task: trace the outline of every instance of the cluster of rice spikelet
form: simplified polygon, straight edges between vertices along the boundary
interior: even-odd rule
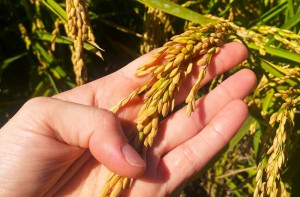
[[[300,36],[289,30],[281,29],[276,27],[270,26],[254,26],[249,29],[239,26],[230,21],[223,18],[218,17],[211,15],[206,15],[206,17],[220,22],[225,22],[231,25],[237,32],[237,34],[241,40],[246,43],[253,43],[259,47],[259,54],[263,56],[267,55],[266,54],[265,47],[272,39],[275,39],[278,43],[282,44],[282,48],[286,49],[287,50],[295,52],[299,54],[300,52]],[[270,45],[270,47],[277,48],[273,45]]]
[[[143,41],[140,47],[140,50],[141,54],[144,54],[156,48],[157,48],[167,41],[169,35],[174,35],[174,31],[171,24],[170,17],[170,16],[161,11],[158,10],[151,7],[148,7],[147,13],[146,15],[145,28],[143,36]]]
[[[28,35],[27,31],[25,27],[22,23],[19,23],[18,26],[19,30],[21,34],[21,36],[24,41],[26,45],[26,49],[29,50],[31,43],[31,41]]]
[[[270,40],[268,36],[265,36],[253,30],[244,28],[244,27],[239,26],[234,23],[227,20],[226,19],[211,15],[206,15],[206,17],[212,19],[216,21],[227,23],[231,25],[237,32],[237,34],[241,39],[242,37],[243,42],[247,43],[251,43],[251,42],[255,43],[255,45],[259,46],[259,52],[261,55],[265,55],[266,54],[264,45]]]
[[[62,23],[63,24],[60,18],[59,18],[55,20],[54,24],[54,28],[52,32],[51,46],[51,50],[54,51],[55,51],[56,46],[55,48],[56,41],[55,43],[57,37],[59,33],[59,27]]]
[[[291,133],[294,126],[294,116],[296,108],[283,108],[277,112],[273,113],[270,119],[269,123],[272,128],[276,128],[275,135],[273,139],[273,143],[267,151],[267,155],[268,157],[266,166],[264,167],[263,161],[259,162],[256,178],[257,183],[254,194],[255,197],[272,196],[288,196],[284,184],[281,180],[281,175],[280,174],[287,160],[287,152],[289,144],[289,137]]]
[[[111,111],[116,112],[138,94],[144,94],[144,104],[138,114],[136,125],[137,133],[132,141],[132,145],[142,156],[145,152],[151,146],[158,131],[158,127],[159,121],[173,111],[175,106],[175,95],[180,89],[183,81],[192,71],[194,67],[198,67],[200,71],[198,78],[185,100],[187,107],[186,112],[188,116],[192,113],[195,108],[195,96],[206,73],[207,68],[213,55],[218,53],[221,45],[236,39],[235,32],[229,24],[225,23],[220,23],[216,24],[209,24],[202,26],[198,26],[190,27],[187,31],[180,35],[175,36],[154,54],[149,61],[138,69],[136,75],[139,76],[151,75],[151,79],[118,103]],[[100,196],[118,196],[126,189],[130,186],[133,180],[113,173],[110,174]],[[155,63],[160,59],[161,64]]]
[[[271,146],[267,145],[269,140],[265,139],[264,146],[262,152],[262,157],[257,168],[256,183],[257,182],[254,194],[255,197],[264,196],[288,196],[285,185],[281,179],[281,174],[284,168],[288,158],[288,151],[290,148],[290,139],[294,125],[294,118],[297,106],[300,104],[300,89],[296,87],[288,87],[290,88],[279,90],[274,94],[274,97],[280,105],[280,109],[271,114],[269,122],[269,126],[265,135],[265,138],[272,139]],[[269,89],[280,85],[282,86],[286,85],[289,80],[297,81],[300,77],[300,68],[285,68],[285,75],[281,77],[273,77],[268,80],[265,76],[261,81],[257,89]],[[268,113],[264,111],[262,115],[266,115]],[[260,100],[256,100],[255,102],[260,102]]]
[[[300,36],[289,30],[277,28],[278,27],[262,26],[256,26],[252,29],[264,35],[272,35],[274,39],[283,44],[286,49],[291,50],[297,53],[300,53]]]
[[[68,18],[67,30],[68,36],[74,40],[74,48],[71,49],[72,53],[72,61],[74,66],[74,70],[76,77],[76,81],[78,85],[82,84],[86,81],[87,75],[85,65],[85,60],[83,50],[83,45],[85,41],[93,43],[95,42],[95,38],[92,32],[91,25],[90,27],[87,8],[87,4],[86,0],[66,0],[66,10]]]

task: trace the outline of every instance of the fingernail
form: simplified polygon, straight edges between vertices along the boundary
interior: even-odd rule
[[[124,156],[128,163],[129,163],[134,166],[143,167],[145,167],[145,162],[135,150],[128,144],[124,144],[122,147],[122,151]]]

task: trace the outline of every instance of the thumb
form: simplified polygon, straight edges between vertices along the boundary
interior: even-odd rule
[[[26,118],[26,125],[30,125],[30,131],[50,137],[55,140],[58,140],[69,145],[84,148],[89,148],[94,157],[112,171],[118,174],[129,177],[136,177],[142,175],[145,169],[145,162],[138,154],[128,143],[117,117],[112,112],[102,109],[78,104],[60,100],[53,98],[39,97],[30,100],[24,105],[18,114],[14,117],[23,122]]]

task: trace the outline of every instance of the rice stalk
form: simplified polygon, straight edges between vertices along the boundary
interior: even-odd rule
[[[195,108],[195,97],[198,90],[205,75],[213,55],[219,52],[220,46],[233,40],[236,39],[235,32],[231,26],[226,23],[220,23],[218,24],[209,24],[202,26],[195,26],[191,27],[181,35],[173,36],[170,41],[166,43],[151,57],[147,63],[138,68],[136,75],[139,76],[151,75],[150,80],[118,103],[111,111],[116,112],[133,98],[137,95],[143,94],[144,99],[144,104],[140,110],[137,117],[136,128],[137,132],[131,142],[132,146],[143,156],[146,154],[146,150],[151,147],[158,132],[158,122],[174,111],[175,105],[175,97],[177,92],[181,89],[181,85],[183,81],[192,71],[196,67],[200,70],[198,78],[189,93],[185,101],[187,105],[186,112],[189,117]],[[100,196],[119,196],[124,190],[129,188],[133,180],[113,173],[110,174]],[[161,64],[157,64],[157,58],[162,59]]]

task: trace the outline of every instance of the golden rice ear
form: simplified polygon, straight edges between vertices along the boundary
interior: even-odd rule
[[[286,108],[283,104],[281,109],[273,114],[270,118],[269,125],[273,128],[277,128],[275,134],[272,145],[267,149],[266,153],[268,157],[267,163],[265,168],[263,168],[263,164],[260,160],[258,167],[258,172],[256,176],[256,180],[258,180],[254,193],[256,197],[261,196],[262,192],[260,191],[265,191],[267,195],[272,196],[276,196],[278,193],[278,187],[282,187],[283,191],[285,191],[282,180],[280,178],[280,174],[283,167],[287,160],[286,155],[285,148],[289,145],[288,138],[292,131],[294,124],[294,116],[297,108]],[[266,176],[264,181],[263,175]]]
[[[152,146],[156,136],[159,131],[158,126],[160,120],[168,116],[175,109],[175,98],[176,94],[182,87],[182,81],[192,72],[194,64],[200,71],[199,76],[186,99],[187,109],[187,114],[189,117],[195,109],[196,95],[206,74],[206,70],[210,62],[213,55],[218,52],[220,44],[230,42],[228,38],[233,33],[228,25],[224,24],[216,25],[210,24],[192,28],[180,35],[175,36],[151,57],[150,61],[137,70],[137,76],[150,75],[153,77],[146,84],[118,103],[112,110],[115,112],[122,107],[138,94],[144,94],[144,103],[138,114],[136,123],[137,127],[137,132],[130,144],[141,154],[145,154],[147,149]],[[109,178],[104,188],[104,196],[111,196],[115,195],[119,196],[128,186],[122,182],[128,179],[115,175],[116,178]],[[155,61],[160,57],[160,64],[156,66]],[[223,31],[227,33],[222,34]],[[117,179],[119,183],[114,180]]]
[[[146,18],[144,28],[144,33],[142,36],[142,43],[140,46],[140,53],[143,54],[147,53],[152,50],[161,46],[161,43],[164,43],[168,41],[169,36],[174,34],[175,33],[173,27],[172,28],[171,16],[159,10],[155,9],[150,6],[147,9]]]
[[[113,197],[120,196],[121,192],[125,190],[131,186],[132,182],[133,179],[120,176],[114,173],[110,173],[110,174],[107,179],[106,183],[102,189],[101,194],[100,192],[100,197],[106,197],[108,196]]]
[[[97,46],[95,42],[95,37],[90,26],[86,0],[66,0],[66,5],[67,19],[68,21],[66,31],[69,37],[73,39],[74,43],[72,47],[70,47],[72,54],[72,59],[71,57],[76,78],[77,85],[83,85],[87,80],[87,73],[85,63],[85,59],[84,55],[83,46],[84,42],[88,42],[92,43]],[[99,50],[97,53],[98,56],[102,57],[102,56]]]

